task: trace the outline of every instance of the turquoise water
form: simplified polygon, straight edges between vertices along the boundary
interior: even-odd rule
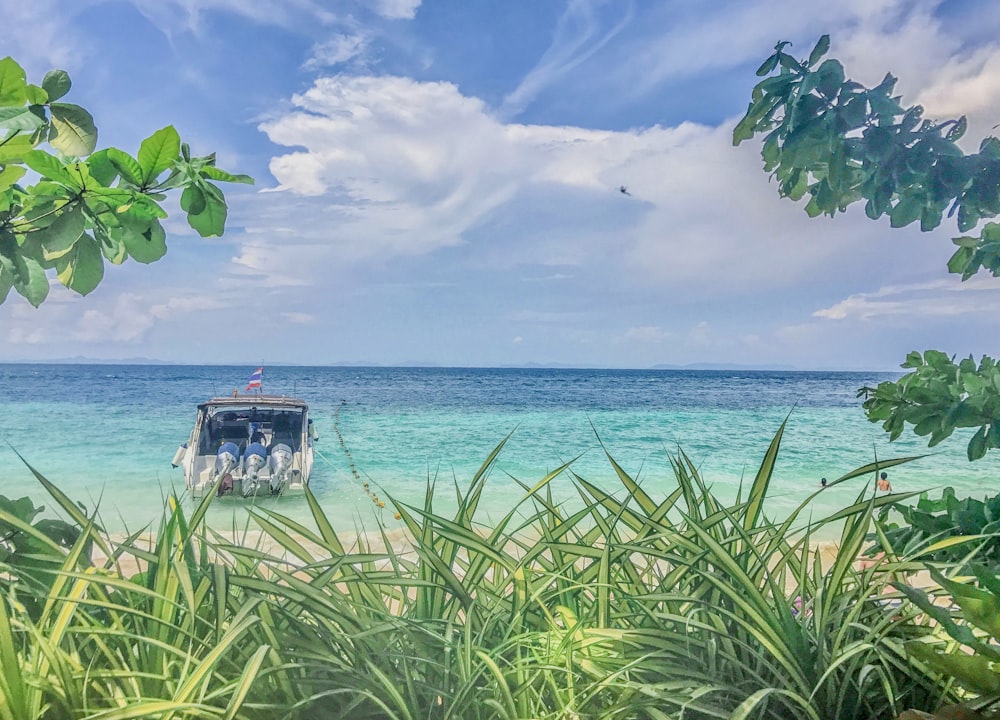
[[[454,483],[464,486],[496,445],[513,433],[491,474],[481,507],[484,518],[502,516],[524,493],[512,477],[530,485],[570,459],[573,472],[610,491],[620,487],[601,445],[656,498],[673,489],[669,457],[683,448],[721,497],[734,497],[741,480],[751,481],[780,422],[790,416],[766,511],[777,518],[785,515],[817,488],[821,476],[833,479],[875,459],[930,453],[918,438],[907,436],[891,445],[880,427],[866,420],[854,396],[858,387],[893,376],[873,373],[298,367],[267,367],[263,390],[305,398],[320,436],[311,487],[339,531],[397,526],[389,507],[378,511],[353,474],[334,427],[335,421],[359,473],[381,496],[421,504],[428,478],[436,478],[440,509],[454,506]],[[99,501],[103,522],[109,529],[138,528],[156,521],[166,494],[184,489],[182,473],[169,465],[175,450],[189,435],[197,403],[244,385],[253,367],[97,365],[0,365],[0,387],[4,401],[0,427],[0,494],[51,503],[11,447],[69,495],[92,509]],[[925,458],[889,471],[896,491],[956,487],[960,494],[997,493],[997,458],[969,463],[964,456],[968,435],[954,437]],[[867,484],[861,479],[822,492],[815,501],[814,516],[849,503]],[[246,518],[246,501],[224,498],[213,505],[210,522],[223,529]],[[300,497],[256,501],[301,520],[308,510]],[[579,502],[568,474],[552,483],[556,499]]]

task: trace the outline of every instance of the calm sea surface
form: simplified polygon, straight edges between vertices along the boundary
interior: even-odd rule
[[[789,417],[767,511],[783,517],[817,487],[821,476],[833,479],[873,460],[930,452],[910,434],[890,445],[880,426],[867,422],[855,398],[857,387],[893,377],[876,373],[305,367],[266,367],[263,391],[306,399],[320,436],[311,486],[339,531],[398,526],[389,507],[379,512],[351,472],[350,461],[377,492],[411,503],[422,502],[428,478],[436,478],[440,509],[454,506],[454,483],[464,487],[497,444],[513,433],[491,474],[481,507],[483,519],[504,515],[524,494],[515,479],[530,485],[568,460],[576,474],[611,491],[620,487],[601,445],[654,496],[661,497],[674,487],[669,459],[682,448],[721,497],[732,498],[742,480],[751,481],[780,422]],[[112,529],[137,528],[156,522],[166,493],[183,490],[183,476],[169,464],[178,445],[188,439],[197,403],[245,386],[252,366],[0,365],[0,494],[52,503],[11,447],[73,498],[92,508],[99,501],[104,525]],[[968,435],[957,434],[927,457],[889,471],[895,490],[933,489],[952,484],[961,493],[980,496],[1000,490],[996,454],[971,465],[964,456]],[[848,504],[869,480],[858,480],[820,493],[813,515]],[[223,529],[245,518],[245,502],[226,498],[214,504],[209,520]],[[256,501],[301,520],[308,515],[303,498],[288,497]],[[556,499],[579,503],[568,474],[552,485]],[[349,459],[335,433],[335,421],[350,455]]]

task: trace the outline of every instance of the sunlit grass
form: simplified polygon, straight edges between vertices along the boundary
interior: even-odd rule
[[[856,718],[893,717],[905,708],[932,709],[952,695],[949,683],[905,654],[902,643],[930,632],[913,611],[887,609],[879,600],[898,567],[890,560],[859,572],[854,564],[876,508],[899,497],[858,500],[827,519],[805,523],[809,500],[779,524],[765,517],[767,494],[784,428],[772,440],[757,474],[733,504],[718,501],[683,452],[671,461],[677,487],[657,499],[607,456],[619,493],[572,474],[580,503],[554,503],[548,483],[573,468],[562,467],[528,487],[522,502],[494,522],[480,523],[480,500],[502,442],[458,496],[457,510],[445,516],[434,511],[431,483],[421,506],[392,502],[407,532],[405,544],[383,534],[344,539],[307,492],[312,522],[303,524],[266,507],[251,510],[259,531],[223,533],[205,526],[210,494],[187,517],[180,502],[172,499],[150,543],[135,535],[115,543],[46,479],[38,478],[83,532],[69,551],[50,543],[46,551],[61,560],[45,589],[17,581],[18,567],[9,568],[0,609],[0,720],[46,717],[281,718],[657,718],[761,717]],[[812,541],[815,529],[841,522],[840,552],[826,568]],[[31,614],[20,598],[29,594],[40,602],[41,611]],[[866,466],[835,481],[844,483],[872,472]]]

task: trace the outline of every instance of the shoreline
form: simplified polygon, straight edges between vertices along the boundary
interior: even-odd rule
[[[385,569],[391,566],[391,557],[412,561],[418,558],[412,537],[405,528],[382,532],[370,531],[361,535],[342,533],[336,534],[346,555],[386,555],[376,563],[386,565]],[[300,557],[284,548],[275,538],[262,529],[255,529],[236,536],[215,532],[209,540],[216,549],[226,554],[229,546],[260,552],[292,568],[308,564]],[[840,555],[839,541],[814,539],[809,542],[811,552],[818,554],[822,569],[827,572]],[[291,539],[316,562],[320,563],[338,556],[327,552],[326,548],[301,535],[291,535]],[[137,555],[126,551],[116,560],[123,577],[130,578],[143,571],[142,562]],[[919,588],[937,587],[927,570],[922,570],[907,576],[906,583]],[[133,541],[135,547],[147,553],[156,546],[157,539],[155,533],[142,533]],[[854,570],[860,572],[870,569],[880,562],[877,558],[867,558],[859,553],[853,564]],[[96,546],[92,552],[92,559],[97,567],[104,567],[108,558]],[[106,535],[113,549],[119,549],[128,536],[121,534]],[[518,546],[520,554],[531,544],[522,536],[525,546]],[[892,592],[888,584],[881,592]],[[795,588],[793,582],[786,590]],[[792,579],[786,579],[786,583],[792,583]]]

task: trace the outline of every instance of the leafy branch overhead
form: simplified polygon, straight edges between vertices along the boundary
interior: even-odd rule
[[[905,107],[894,93],[896,78],[889,74],[873,89],[848,79],[840,61],[825,57],[831,42],[824,34],[806,59],[799,60],[785,52],[788,42],[780,42],[756,72],[765,78],[755,85],[747,111],[733,131],[734,146],[761,134],[764,169],[777,181],[779,195],[797,201],[808,196],[805,211],[812,217],[836,214],[861,201],[869,218],[876,220],[887,214],[894,229],[918,222],[922,231],[937,229],[944,217],[955,217],[959,231],[966,233],[1000,213],[1000,140],[989,136],[980,143],[978,152],[967,154],[957,144],[968,128],[965,116],[940,122],[924,118],[921,105]],[[970,460],[981,458],[989,448],[1000,448],[1000,370],[992,357],[956,362],[940,351],[912,352],[901,367],[912,371],[898,380],[858,391],[870,421],[881,423],[895,440],[908,424],[932,446],[950,436],[956,428],[978,428],[967,445]],[[1000,276],[1000,223],[986,222],[978,235],[953,238],[956,249],[947,267],[965,280],[983,269]]]
[[[227,213],[226,200],[216,182],[254,183],[250,176],[230,174],[216,167],[214,154],[195,158],[171,125],[143,140],[136,157],[114,147],[96,150],[97,130],[89,112],[77,105],[60,101],[72,87],[68,73],[57,69],[46,74],[40,86],[28,83],[24,69],[9,57],[0,60],[0,303],[12,288],[37,307],[45,300],[49,289],[47,270],[53,269],[63,285],[85,296],[102,281],[105,261],[120,265],[128,256],[141,263],[153,263],[166,253],[166,234],[160,221],[168,216],[162,205],[169,191],[181,190],[180,204],[191,227],[204,237],[223,234]]]
[[[757,75],[771,75],[755,85],[747,112],[733,131],[734,145],[764,133],[762,153],[765,168],[777,181],[780,196],[798,200],[809,194],[805,210],[811,217],[842,212],[853,203],[863,201],[866,214],[874,220],[888,214],[892,227],[903,227],[919,221],[922,231],[938,228],[944,216],[956,216],[959,232],[973,230],[980,221],[1000,214],[1000,140],[991,136],[983,140],[977,153],[967,154],[956,144],[966,131],[966,117],[940,122],[924,118],[920,104],[905,108],[893,93],[897,79],[889,73],[874,89],[845,78],[844,66],[834,58],[820,61],[829,49],[829,37],[823,35],[808,58],[800,61],[783,51],[788,43],[782,42],[758,70]],[[990,223],[979,238],[961,237],[953,241],[959,246],[948,267],[966,279],[983,268],[1000,275],[1000,226]]]
[[[864,387],[859,390],[859,397],[864,397],[863,406],[871,422],[881,422],[893,441],[901,435],[908,422],[918,436],[928,436],[928,445],[932,447],[949,437],[958,428],[977,428],[966,449],[969,460],[981,459],[989,449],[1000,448],[1000,364],[985,355],[978,364],[970,357],[957,362],[940,351],[929,350],[924,353],[911,352],[901,367],[912,371],[896,381],[884,381],[874,388]]]

